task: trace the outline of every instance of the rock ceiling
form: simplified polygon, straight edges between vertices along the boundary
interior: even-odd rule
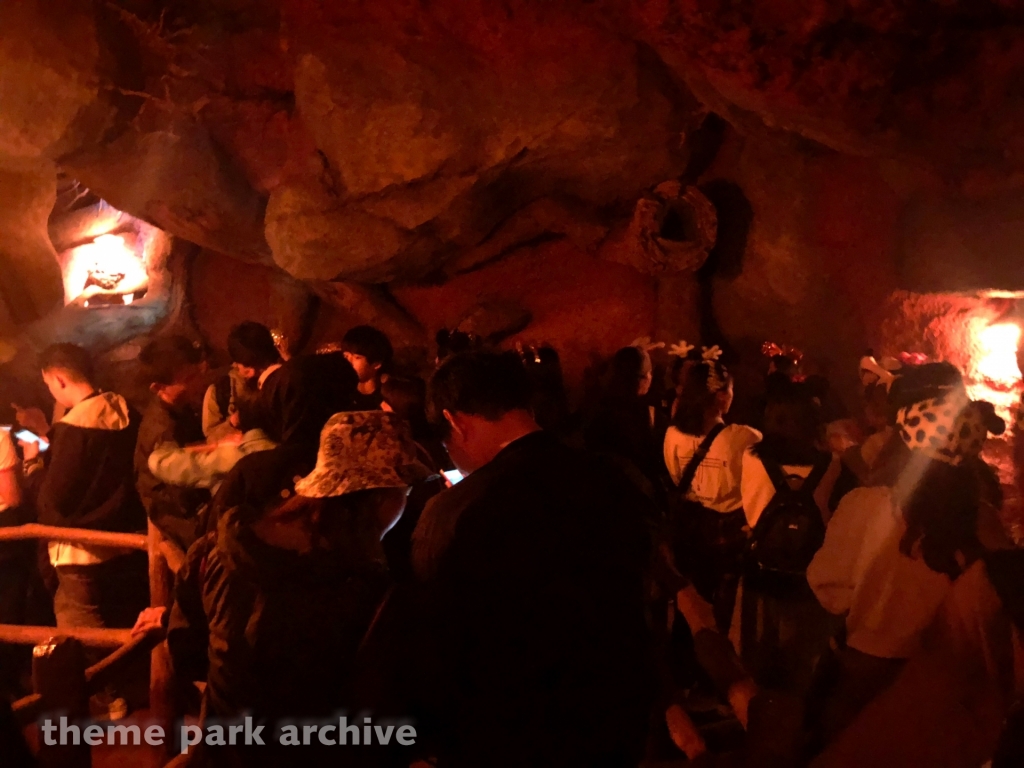
[[[658,184],[684,175],[696,151],[692,140],[711,111],[742,133],[787,135],[810,151],[897,160],[940,185],[972,198],[1015,193],[1024,181],[1024,40],[1024,3],[1010,0],[374,0],[330,3],[322,0],[23,0],[0,4],[0,272],[6,304],[28,318],[59,300],[59,273],[45,228],[60,171],[115,206],[205,248],[254,263],[279,266],[297,278],[382,283],[440,278],[497,257],[513,245],[552,232],[579,237],[588,248],[630,215],[637,198]]]

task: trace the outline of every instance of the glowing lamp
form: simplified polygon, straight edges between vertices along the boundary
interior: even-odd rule
[[[1012,424],[1012,412],[1019,401],[1022,375],[1017,362],[1017,353],[1022,333],[1021,327],[1014,323],[1000,323],[988,325],[981,321],[977,321],[970,326],[970,336],[974,352],[971,367],[967,372],[968,395],[973,399],[987,401],[993,404],[999,417]]]
[[[146,288],[148,284],[148,277],[144,262],[121,235],[105,234],[97,237],[91,242],[73,249],[65,270],[65,292],[69,302],[81,298],[85,306],[89,306],[88,300],[99,295],[120,296],[124,304],[131,304],[135,293]]]
[[[980,355],[976,365],[977,372],[987,380],[1011,386],[1021,380],[1021,372],[1017,363],[1017,355],[1022,329],[1014,323],[1005,323],[985,327],[977,336]]]

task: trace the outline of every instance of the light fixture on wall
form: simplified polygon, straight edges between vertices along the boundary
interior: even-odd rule
[[[110,304],[112,299],[117,303],[130,304],[139,294],[144,293],[148,285],[148,275],[144,261],[122,234],[104,234],[87,243],[73,249],[65,267],[65,292],[68,303],[81,299],[84,307]]]
[[[1014,322],[1002,322],[989,325],[979,320],[972,324],[971,333],[975,348],[972,370],[967,371],[969,382],[968,391],[972,398],[991,402],[1000,416],[1009,421],[1011,411],[1018,401],[1022,375],[1017,362],[1017,355],[1022,333],[1021,327]]]

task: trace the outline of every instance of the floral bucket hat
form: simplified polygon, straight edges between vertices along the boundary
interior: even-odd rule
[[[433,474],[427,466],[419,460],[417,448],[406,425],[394,414],[382,411],[340,412],[329,419],[322,432],[316,467],[308,476],[298,481],[295,486],[296,494],[311,498],[333,497],[370,489],[407,487],[427,479]]]

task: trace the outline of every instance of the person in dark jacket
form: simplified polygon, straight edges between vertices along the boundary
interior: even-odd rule
[[[170,336],[152,341],[144,347],[139,357],[142,378],[155,397],[144,413],[135,453],[135,467],[138,490],[150,518],[164,535],[186,550],[195,541],[199,532],[199,511],[210,499],[209,490],[174,486],[159,480],[149,469],[149,459],[157,446],[169,444],[182,448],[205,441],[200,409],[207,382],[207,370],[202,349],[183,336]]]
[[[416,598],[404,602],[416,640],[406,659],[416,671],[410,679],[420,680],[418,715],[440,766],[633,766],[642,755],[653,692],[648,633],[644,612],[644,575],[650,544],[639,509],[646,501],[621,473],[595,457],[570,449],[539,428],[529,411],[531,395],[527,376],[516,356],[473,352],[445,360],[430,382],[430,420],[439,427],[453,461],[467,478],[430,501],[413,536]],[[392,661],[399,670],[407,668],[400,657]]]
[[[265,429],[271,439],[280,444],[275,449],[244,457],[225,478],[210,507],[206,530],[215,531],[223,514],[228,510],[243,504],[261,506],[282,492],[293,488],[294,478],[308,474],[315,465],[320,435],[325,424],[336,413],[355,410],[357,375],[341,352],[307,355],[290,359],[268,380],[259,395]]]
[[[664,504],[664,469],[655,435],[654,415],[647,398],[653,379],[653,369],[649,354],[639,347],[629,346],[617,351],[611,361],[611,375],[597,410],[585,429],[584,435],[587,448],[610,457],[631,477],[644,492],[659,504]]]
[[[266,511],[246,505],[229,511],[221,520],[219,531],[200,540],[189,552],[187,564],[178,575],[175,602],[169,621],[168,642],[176,672],[194,679],[207,679],[204,710],[208,718],[232,718],[247,714],[268,725],[268,743],[243,755],[211,755],[212,764],[280,765],[283,757],[274,746],[276,726],[286,719],[332,717],[349,706],[355,654],[390,583],[380,539],[402,513],[409,488],[429,475],[404,424],[392,414],[377,411],[340,413],[331,419],[324,429],[316,469],[296,484],[296,495]],[[339,748],[304,747],[302,763],[338,762]]]
[[[95,385],[92,362],[86,350],[71,344],[57,344],[46,349],[39,358],[43,379],[58,404],[66,409],[64,416],[49,429],[50,446],[38,488],[36,504],[39,522],[45,525],[116,532],[142,531],[145,527],[145,514],[135,487],[132,460],[141,418],[119,394],[99,391]],[[56,571],[58,583],[54,606],[58,627],[130,627],[149,596],[145,553],[56,541],[48,545],[49,558]]]
[[[375,327],[364,325],[352,328],[345,335],[342,342],[342,347],[346,359],[358,375],[358,385],[355,405],[357,410],[374,410],[380,408],[383,401],[381,390],[382,379],[386,378],[393,356],[393,348],[386,334]]]

